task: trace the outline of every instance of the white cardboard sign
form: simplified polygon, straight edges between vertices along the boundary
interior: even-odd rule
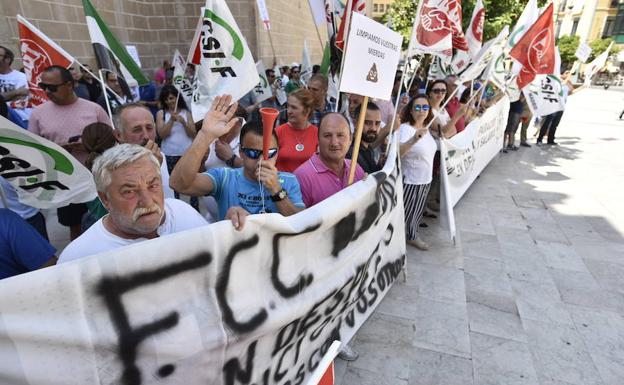
[[[380,24],[358,13],[353,13],[347,47],[343,73],[340,85],[340,91],[362,95],[389,101],[401,50],[402,36]]]

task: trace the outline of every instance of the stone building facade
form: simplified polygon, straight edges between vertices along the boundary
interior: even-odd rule
[[[204,0],[91,0],[96,9],[122,44],[136,46],[144,70],[151,78],[164,59],[171,59],[176,48],[185,56],[189,48]],[[7,46],[19,56],[16,14],[22,15],[38,28],[81,62],[95,66],[95,60],[87,28],[81,0],[1,0],[0,5],[0,45]],[[307,0],[265,0],[271,20],[271,32],[278,64],[289,64],[294,61],[301,62],[303,43],[306,39],[312,62],[320,63],[322,55],[319,33],[324,45],[328,35],[324,27],[317,35]],[[228,5],[256,60],[262,59],[267,66],[272,65],[273,57],[269,38],[258,15],[256,0],[225,0]],[[14,69],[21,66],[20,60],[15,60]]]

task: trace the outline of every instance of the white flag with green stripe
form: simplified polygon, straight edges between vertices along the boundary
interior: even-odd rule
[[[83,0],[83,6],[86,18],[87,25],[98,65],[100,69],[110,71],[116,73],[118,77],[122,77],[125,82],[121,82],[122,88],[126,88],[128,83],[132,83],[132,79],[140,85],[144,85],[150,83],[132,57],[127,51],[125,47],[117,40],[89,0]]]
[[[71,203],[89,202],[97,197],[94,181],[90,172],[76,159],[60,146],[50,141],[21,128],[4,118],[0,116],[0,176],[10,183],[17,191],[19,200],[23,204],[42,209],[47,209],[65,206]]]
[[[216,96],[224,94],[230,94],[235,102],[255,87],[260,81],[256,68],[255,62],[244,38],[224,0],[207,0],[205,7],[199,41],[200,59],[200,64],[197,70],[197,83],[193,94],[192,111],[194,121],[202,120],[211,107],[213,101]]]

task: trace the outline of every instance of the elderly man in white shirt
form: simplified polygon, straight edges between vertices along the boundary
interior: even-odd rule
[[[98,221],[79,237],[68,245],[59,258],[59,263],[67,262],[164,235],[202,226],[208,224],[199,213],[183,201],[164,197],[159,161],[151,151],[141,146],[130,144],[121,144],[110,149],[96,159],[92,170],[99,197],[109,213]]]

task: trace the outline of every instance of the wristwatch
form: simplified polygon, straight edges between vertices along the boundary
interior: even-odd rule
[[[232,156],[232,157],[225,161],[226,165],[231,168],[234,168],[234,161],[235,161],[237,157],[234,153]]]
[[[286,198],[287,196],[287,192],[282,187],[277,193],[271,196],[271,200],[274,202],[278,202]]]

